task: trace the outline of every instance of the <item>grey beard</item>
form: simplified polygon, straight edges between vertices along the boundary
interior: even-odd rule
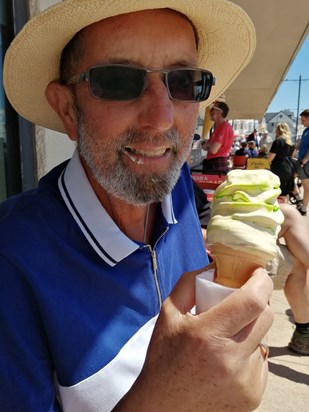
[[[78,132],[78,148],[80,155],[86,162],[98,184],[108,193],[131,204],[138,205],[162,201],[165,196],[170,193],[177,182],[180,175],[182,165],[191,151],[191,135],[186,139],[187,145],[183,145],[182,149],[183,153],[182,159],[177,159],[177,150],[180,140],[177,132],[173,129],[164,135],[164,139],[169,142],[173,142],[174,151],[172,165],[168,171],[153,173],[147,173],[140,175],[134,173],[123,163],[123,154],[120,149],[131,142],[150,140],[149,136],[132,131],[126,133],[108,141],[111,142],[104,150],[95,147],[94,140],[86,132],[84,123],[80,118]],[[116,150],[116,161],[112,164],[109,162],[112,157],[110,153],[112,149]],[[156,136],[151,139],[155,140]],[[112,144],[116,141],[116,145]]]

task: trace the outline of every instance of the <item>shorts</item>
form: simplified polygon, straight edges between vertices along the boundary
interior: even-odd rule
[[[308,179],[309,177],[309,161],[303,166],[301,166],[301,162],[299,159],[296,164],[297,173],[300,180]]]

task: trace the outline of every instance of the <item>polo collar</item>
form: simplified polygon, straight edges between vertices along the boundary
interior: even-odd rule
[[[129,238],[122,232],[109,215],[98,199],[88,179],[76,149],[71,159],[59,178],[58,184],[62,197],[74,219],[82,231],[89,243],[99,256],[110,266],[114,266],[122,260],[144,245],[134,241]],[[176,224],[177,222],[173,211],[172,196],[170,194],[165,197],[161,203],[162,212],[168,224]]]

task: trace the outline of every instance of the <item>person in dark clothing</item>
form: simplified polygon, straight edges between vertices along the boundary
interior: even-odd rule
[[[241,148],[236,151],[235,154],[237,156],[248,156],[248,157],[250,156],[250,152],[248,148],[248,142],[245,140],[241,142]]]
[[[295,173],[293,165],[292,156],[295,147],[291,139],[291,135],[288,123],[278,123],[276,130],[276,136],[275,140],[272,145],[269,153],[267,158],[270,164],[270,170],[280,178],[281,197],[282,197],[286,203],[288,200],[287,198],[288,194],[294,190],[294,173]]]
[[[254,130],[247,138],[248,143],[253,141],[253,143],[254,141],[257,147],[258,145],[258,138],[257,131],[255,128]]]

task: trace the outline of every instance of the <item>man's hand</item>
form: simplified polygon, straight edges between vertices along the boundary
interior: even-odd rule
[[[264,269],[257,269],[249,281],[219,304],[202,314],[194,315],[189,312],[195,303],[194,289],[196,272],[187,273],[182,276],[170,296],[165,300],[153,333],[142,372],[129,392],[116,407],[114,411],[175,411],[179,412],[184,411],[249,411],[255,409],[260,403],[267,379],[267,363],[264,359],[259,343],[267,333],[273,321],[273,315],[268,304],[272,290],[272,282]]]

